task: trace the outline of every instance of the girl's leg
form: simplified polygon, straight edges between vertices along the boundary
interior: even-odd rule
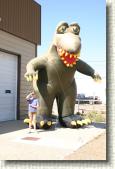
[[[32,119],[32,114],[33,113],[29,112],[29,118],[30,120],[29,125],[29,129],[31,129],[32,125],[32,121],[33,117]]]
[[[37,112],[33,113],[33,122],[34,130],[36,130],[36,119],[37,113],[35,113]]]

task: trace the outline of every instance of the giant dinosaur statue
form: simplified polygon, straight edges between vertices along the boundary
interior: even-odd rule
[[[76,87],[74,76],[75,72],[78,71],[86,75],[90,76],[95,80],[100,80],[101,78],[98,73],[97,75],[92,67],[91,67],[86,63],[80,59],[79,60],[80,55],[81,45],[81,39],[79,35],[80,31],[80,27],[77,23],[73,23],[69,25],[65,22],[61,22],[57,27],[55,33],[52,44],[51,45],[47,53],[46,52],[43,56],[32,59],[27,65],[27,71],[25,75],[26,79],[29,81],[33,81],[33,87],[35,91],[38,95],[40,103],[40,105],[37,118],[37,124],[39,128],[50,128],[52,124],[52,108],[54,100],[56,97],[58,109],[59,119],[60,124],[66,127],[72,128],[76,128],[83,125],[83,124],[87,124],[91,122],[87,118],[86,120],[82,119],[81,116],[74,114],[74,109],[76,96],[77,92]],[[38,79],[36,80],[37,75]]]

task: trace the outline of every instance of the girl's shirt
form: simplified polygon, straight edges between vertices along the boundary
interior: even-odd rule
[[[35,108],[34,106],[38,106],[39,105],[38,100],[38,99],[32,97],[27,100],[29,104],[28,108],[28,112],[37,112],[37,107]]]

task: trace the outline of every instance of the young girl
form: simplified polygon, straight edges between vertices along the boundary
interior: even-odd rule
[[[39,106],[37,97],[36,96],[35,92],[30,93],[29,95],[27,95],[26,99],[28,102],[29,103],[28,108],[28,115],[30,120],[29,125],[29,132],[31,132],[32,125],[33,125],[35,132],[36,130],[36,122],[37,110],[38,106]]]

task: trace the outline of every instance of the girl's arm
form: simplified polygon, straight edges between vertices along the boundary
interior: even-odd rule
[[[32,97],[32,93],[31,93],[26,96],[26,100],[28,100]]]

